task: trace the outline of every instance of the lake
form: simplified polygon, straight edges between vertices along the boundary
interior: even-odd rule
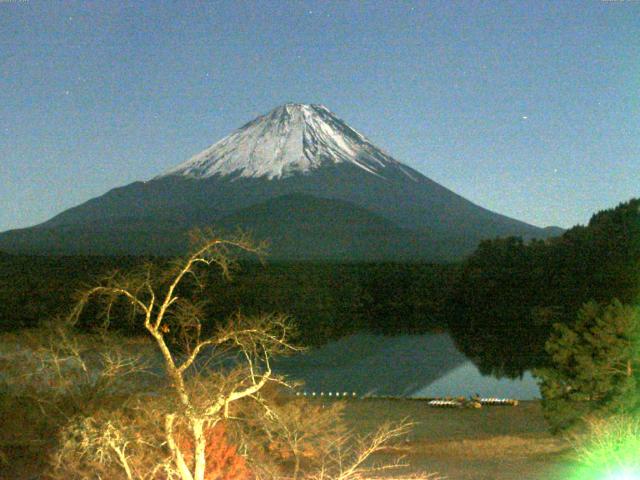
[[[392,396],[413,398],[480,395],[494,397],[506,397],[527,400],[540,398],[539,388],[533,376],[528,371],[519,379],[503,379],[482,375],[472,362],[459,352],[448,333],[431,333],[419,335],[384,336],[369,334],[355,334],[291,357],[279,359],[275,362],[275,370],[291,379],[303,381],[305,385],[299,390],[308,394],[346,392],[360,396]]]

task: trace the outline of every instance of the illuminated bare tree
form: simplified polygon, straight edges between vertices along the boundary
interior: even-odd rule
[[[186,282],[203,287],[206,267],[218,266],[224,276],[228,276],[234,250],[257,254],[261,254],[261,247],[256,247],[245,235],[232,239],[222,239],[207,232],[197,234],[197,246],[190,255],[166,269],[158,271],[150,264],[136,274],[113,274],[99,285],[84,291],[71,316],[73,322],[77,321],[90,300],[97,297],[105,301],[107,320],[117,300],[123,299],[128,303],[133,320],[140,323],[153,339],[162,356],[165,371],[179,407],[173,411],[163,412],[164,437],[171,456],[171,472],[182,480],[201,480],[205,479],[207,438],[206,431],[228,416],[230,404],[247,397],[254,397],[270,382],[281,382],[272,372],[271,357],[297,349],[287,341],[291,328],[289,320],[284,315],[269,315],[254,317],[235,316],[208,336],[203,335],[204,314],[201,304],[179,295]],[[211,356],[221,351],[239,356],[234,369],[224,374],[209,371],[208,380],[191,375],[197,369],[199,357]],[[185,425],[191,438],[192,453],[181,451],[178,428]],[[118,460],[130,478],[132,473],[121,448],[118,452]],[[207,395],[198,394],[197,384],[201,381],[208,382]]]
[[[115,473],[128,479],[207,480],[214,478],[239,478],[237,472],[243,471],[243,478],[268,479],[275,478],[253,460],[251,473],[236,459],[237,473],[212,473],[217,446],[212,433],[224,431],[226,420],[247,420],[247,402],[265,414],[256,416],[262,424],[241,434],[258,437],[260,431],[272,441],[290,451],[294,461],[293,478],[309,480],[360,480],[399,464],[371,466],[370,457],[386,448],[388,442],[404,435],[410,425],[386,426],[363,440],[332,422],[342,419],[328,411],[296,403],[286,410],[277,409],[264,388],[271,384],[286,384],[271,369],[271,357],[299,350],[288,341],[293,329],[289,319],[282,315],[243,316],[239,313],[220,325],[205,325],[206,315],[203,303],[190,297],[206,284],[208,267],[217,267],[228,277],[236,252],[260,255],[263,250],[244,235],[230,240],[216,237],[209,232],[198,232],[193,253],[163,268],[148,264],[136,272],[111,274],[99,284],[83,292],[69,319],[69,325],[76,325],[91,302],[101,300],[104,307],[104,327],[108,326],[111,315],[125,307],[130,320],[146,331],[161,358],[169,388],[149,392],[143,384],[136,387],[137,395],[122,408],[100,409],[72,418],[61,431],[59,452],[52,459],[54,479],[69,478],[67,474],[104,477]],[[138,371],[138,364],[122,359],[116,368],[103,368],[107,386],[114,384],[109,376]],[[313,460],[301,469],[301,461],[311,449]],[[94,375],[87,368],[87,379]],[[213,357],[220,362],[212,367]],[[411,478],[436,478],[429,475]]]

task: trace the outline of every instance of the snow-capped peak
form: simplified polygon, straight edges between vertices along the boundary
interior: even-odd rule
[[[266,177],[270,179],[287,177],[299,173],[305,174],[323,165],[347,162],[353,164],[371,174],[384,176],[384,169],[392,165],[400,168],[408,177],[413,178],[398,162],[376,147],[362,135],[347,125],[322,105],[287,103],[255,119],[185,162],[167,171],[160,176],[180,175],[196,178],[205,178],[217,175],[231,175],[245,177]]]

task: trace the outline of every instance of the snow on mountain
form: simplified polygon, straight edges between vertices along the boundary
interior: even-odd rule
[[[327,164],[350,163],[373,175],[384,177],[385,169],[390,167],[401,171],[409,178],[414,179],[411,173],[398,162],[376,147],[357,131],[347,125],[324,106],[288,103],[252,121],[185,162],[165,172],[156,178],[178,175],[194,178],[206,178],[214,176],[266,177],[270,179],[284,178],[297,174],[305,174]]]

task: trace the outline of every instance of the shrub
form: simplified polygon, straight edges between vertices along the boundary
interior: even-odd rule
[[[205,480],[251,480],[253,476],[247,465],[246,459],[238,453],[236,446],[229,443],[227,436],[225,424],[221,422],[214,426],[206,428],[204,434],[206,441],[205,455],[206,461],[206,467],[204,477]],[[193,457],[192,453],[195,446],[191,435],[181,433],[177,433],[177,447],[185,453],[185,459],[189,465],[193,462]]]
[[[627,415],[615,415],[607,418],[593,417],[586,419],[586,427],[584,432],[576,433],[571,436],[579,466],[576,477],[582,480],[594,479],[640,478],[640,458],[638,454],[640,450],[640,417]]]

